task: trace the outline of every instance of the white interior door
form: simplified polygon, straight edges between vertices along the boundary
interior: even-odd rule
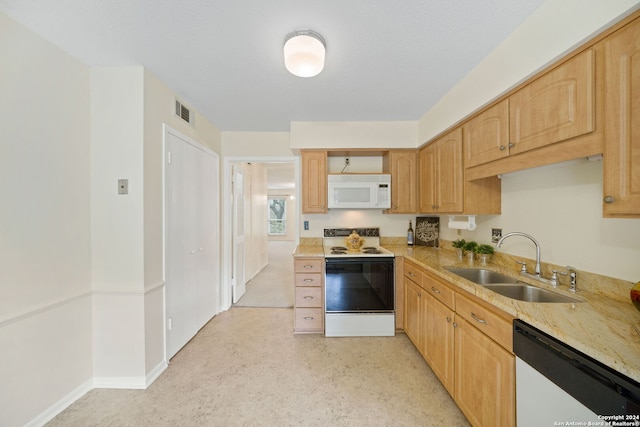
[[[165,186],[165,234],[164,239],[165,259],[166,356],[168,360],[179,351],[216,312],[220,290],[218,198],[219,185],[217,156],[175,131],[165,131],[165,166],[164,170]]]
[[[241,166],[234,165],[233,170],[233,234],[233,258],[232,291],[233,303],[237,303],[246,290],[245,265],[245,207],[244,174]]]

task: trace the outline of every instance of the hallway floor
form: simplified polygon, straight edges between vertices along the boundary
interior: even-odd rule
[[[169,368],[146,390],[123,390],[97,389],[89,392],[48,424],[54,426],[328,426],[469,426],[468,422],[404,333],[393,337],[327,338],[321,335],[292,335],[293,310],[285,308],[256,308],[234,307],[211,320],[171,361]]]

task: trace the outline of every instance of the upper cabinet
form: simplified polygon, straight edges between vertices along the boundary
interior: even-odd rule
[[[602,66],[601,49],[596,46],[585,50],[531,81],[501,101],[463,123],[466,177],[471,180],[601,153],[603,141],[603,82],[595,80]]]
[[[492,176],[472,181],[465,178],[465,172],[463,165],[462,128],[458,128],[424,147],[419,152],[419,213],[455,214],[501,214],[501,182],[496,176]]]
[[[385,213],[417,213],[418,200],[417,184],[418,176],[417,152],[414,150],[406,150],[404,151],[390,151],[384,154],[383,159],[383,173],[391,174],[391,208],[385,211]]]
[[[593,50],[589,49],[538,78],[509,97],[509,128],[510,141],[509,154],[516,154],[589,133],[595,131],[595,56]]]
[[[301,191],[302,197],[302,213],[327,213],[327,150],[309,151],[301,151],[302,187]]]
[[[508,100],[504,100],[466,122],[463,126],[464,139],[465,167],[470,167],[496,160],[509,155],[509,117]]]
[[[462,163],[462,129],[458,128],[433,142],[420,150],[419,155],[420,168],[419,174],[420,213],[461,213],[463,209],[463,181],[464,177]]]
[[[604,39],[605,55],[606,96],[604,160],[604,177],[603,188],[604,194],[603,213],[605,217],[640,217],[640,18]]]

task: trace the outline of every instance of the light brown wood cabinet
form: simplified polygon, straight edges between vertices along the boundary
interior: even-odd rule
[[[419,213],[456,214],[501,214],[501,182],[496,176],[492,176],[472,181],[465,180],[462,155],[462,127],[451,132],[419,150]]]
[[[462,129],[459,128],[439,138],[432,143],[421,149],[419,153],[419,200],[421,213],[461,213],[463,209],[463,178],[464,180],[462,157]]]
[[[295,294],[294,317],[294,333],[324,333],[324,259],[321,257],[296,257],[294,260],[294,276]]]
[[[327,213],[327,176],[328,172],[327,165],[327,151],[318,150],[314,151],[303,150],[301,153],[301,175],[302,213]]]
[[[581,52],[537,77],[496,104],[463,123],[465,158],[465,179],[471,180],[596,154],[602,152],[603,136],[603,83],[601,78],[596,79],[602,68],[601,51],[596,45]]]
[[[417,152],[414,150],[403,151],[390,151],[384,154],[383,159],[383,173],[387,173],[391,175],[391,208],[385,211],[385,213],[417,213],[418,200],[417,182],[418,178],[418,167]]]
[[[606,97],[604,160],[603,205],[603,216],[608,217],[640,217],[640,42],[640,19],[636,19],[604,40],[605,54]]]
[[[512,352],[512,317],[487,303],[464,291],[455,289],[454,285],[405,259],[405,331],[411,340],[469,420],[473,426],[515,426],[515,357]]]
[[[450,394],[454,396],[454,344],[455,330],[453,326],[455,317],[454,306],[455,292],[442,282],[425,272],[423,279],[423,284],[426,291],[424,331],[424,356],[433,371]]]
[[[509,115],[508,100],[504,100],[476,116],[464,123],[463,127],[464,143],[464,158],[465,168],[474,166],[496,160],[505,157],[509,155]]]
[[[586,134],[595,131],[595,55],[593,49],[588,49],[528,84],[509,97],[509,111],[510,141],[512,145],[509,149],[510,154],[516,154]]]

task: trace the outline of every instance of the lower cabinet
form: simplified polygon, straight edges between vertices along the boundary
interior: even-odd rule
[[[456,316],[455,327],[455,384],[454,399],[473,426],[515,426],[515,357],[463,318]]]
[[[460,408],[473,426],[515,426],[515,357],[512,351],[512,317],[487,303],[464,291],[458,290],[451,284],[405,259],[404,276],[405,300],[404,325],[406,334],[418,349],[448,392],[453,396]]]
[[[324,258],[307,257],[309,258],[294,258],[294,272],[295,276],[294,280],[295,288],[294,323],[294,333],[324,333],[324,264]]]

